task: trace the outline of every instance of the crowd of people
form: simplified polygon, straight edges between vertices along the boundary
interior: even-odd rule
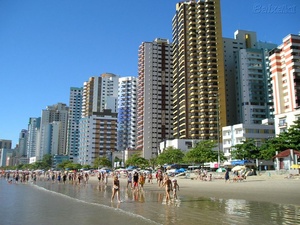
[[[131,172],[127,172],[126,174],[127,184],[126,188],[132,190],[136,192],[145,190],[144,189],[144,185],[146,182],[146,180],[149,184],[153,184],[153,177],[152,173],[146,173],[135,171]],[[177,191],[179,191],[179,185],[176,178],[171,180],[169,176],[160,171],[155,172],[156,182],[160,188],[165,188],[165,191],[166,201],[170,201],[171,199],[170,193],[172,190],[173,194],[173,198],[175,201],[178,197],[177,196]],[[111,201],[113,201],[116,195],[117,197],[118,202],[120,202],[120,192],[119,194],[120,187],[119,176],[120,178],[120,173],[115,173],[114,176],[112,187],[112,192]]]
[[[4,171],[3,169],[0,176],[8,181],[8,183],[27,183],[31,182],[34,183],[37,181],[48,181],[54,183],[66,183],[66,182],[74,184],[80,184],[82,183],[87,184],[89,180],[89,173],[85,172],[67,171],[63,172],[59,171],[47,171],[45,172],[41,170],[41,171]]]
[[[88,184],[90,176],[96,176],[99,184],[108,185],[108,178],[112,176],[112,192],[111,201],[113,201],[116,195],[118,202],[121,202],[120,197],[120,183],[119,179],[122,175],[118,172],[97,171],[90,174],[90,172],[83,171],[77,172],[79,171],[45,171],[41,170],[37,171],[6,171],[2,170],[0,174],[0,178],[5,178],[9,184],[18,183],[35,183],[38,181],[67,184],[66,183],[75,185]],[[137,171],[132,171],[125,174],[127,182],[126,188],[135,192],[139,192],[144,190],[144,186],[146,182],[149,184],[153,184],[154,174],[150,173],[146,173]],[[157,182],[158,187],[165,189],[165,197],[166,201],[170,201],[172,199],[170,193],[173,192],[173,199],[176,200],[177,198],[177,192],[180,188],[176,179],[171,180],[169,176],[161,171],[157,171],[155,174],[156,184]]]

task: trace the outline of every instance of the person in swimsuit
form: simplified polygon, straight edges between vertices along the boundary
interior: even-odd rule
[[[119,203],[121,202],[120,199],[120,193],[119,195],[120,191],[120,182],[117,176],[115,176],[113,182],[112,193],[111,202],[113,202],[113,200],[116,194],[117,194],[117,198]]]
[[[162,186],[163,188],[165,185],[166,195],[166,201],[169,201],[170,199],[170,192],[172,189],[172,183],[170,179],[169,180],[169,176],[166,176]]]
[[[127,189],[128,187],[132,188],[132,173],[130,172],[128,173],[127,184]]]
[[[177,189],[179,192],[179,186],[176,179],[171,180],[173,181],[173,199],[177,199]]]
[[[138,188],[139,174],[136,172],[134,172],[133,179],[133,188],[136,190],[138,190]]]

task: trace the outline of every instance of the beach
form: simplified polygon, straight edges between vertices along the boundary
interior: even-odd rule
[[[196,176],[192,176],[191,178],[177,177],[176,178],[180,187],[179,196],[200,197],[222,199],[241,199],[249,201],[266,202],[281,204],[285,204],[300,205],[300,176],[295,176],[291,178],[287,178],[287,175],[277,175],[266,173],[260,176],[249,176],[246,180],[235,182],[231,179],[230,183],[225,183],[223,174],[214,173],[214,177],[212,181],[206,181],[196,180]],[[163,191],[163,189],[159,188],[154,178],[153,180],[153,184],[145,184],[145,189],[152,191]],[[122,186],[126,186],[127,182],[126,178],[122,177],[120,179]],[[98,182],[95,177],[91,177],[91,182]],[[113,182],[110,179],[109,182]]]
[[[246,180],[242,181],[234,182],[232,180],[228,183],[225,183],[224,179],[216,179],[212,181],[207,181],[183,179],[178,179],[178,182],[180,182],[182,189],[182,195],[188,195],[206,197],[211,197],[221,199],[242,199],[250,201],[256,201],[276,203],[283,204],[293,204],[300,205],[300,197],[299,193],[300,183],[300,177],[296,177],[292,179],[288,179],[283,175],[274,175],[270,177],[267,174],[262,176],[249,176]]]
[[[90,176],[88,184],[59,183],[48,181],[40,181],[23,184],[8,184],[4,179],[0,179],[0,195],[1,205],[5,206],[0,213],[0,224],[20,224],[24,225],[45,224],[55,224],[72,225],[76,220],[78,224],[115,224],[120,222],[124,225],[161,224],[166,225],[177,224],[181,225],[206,224],[238,225],[259,224],[300,224],[300,199],[299,195],[300,179],[299,175],[289,179],[284,175],[278,175],[266,173],[260,176],[249,176],[245,181],[225,183],[224,179],[216,179],[223,177],[223,173],[213,173],[212,181],[195,180],[195,176],[176,178],[180,187],[178,194],[178,200],[165,201],[165,189],[158,186],[154,178],[152,184],[146,181],[144,189],[139,191],[134,191],[130,188],[126,188],[128,178],[121,176],[120,181],[120,188],[121,204],[115,199],[111,203],[112,185],[112,177],[108,177],[108,183],[98,182],[97,176]],[[14,216],[17,211],[18,217]]]

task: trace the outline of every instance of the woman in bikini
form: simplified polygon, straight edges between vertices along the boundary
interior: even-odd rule
[[[120,193],[119,195],[120,191],[120,181],[119,181],[117,176],[115,176],[113,181],[113,185],[112,192],[111,202],[113,202],[113,201],[115,194],[117,194],[117,198],[119,203],[121,202],[120,199]]]
[[[170,199],[170,192],[172,189],[172,183],[168,176],[166,176],[163,184],[162,187],[165,186],[166,194],[166,201],[169,201]]]

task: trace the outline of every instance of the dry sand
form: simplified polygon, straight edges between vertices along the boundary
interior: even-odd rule
[[[221,199],[242,199],[250,201],[267,202],[282,204],[287,204],[300,205],[300,176],[294,176],[288,179],[286,175],[274,175],[268,176],[271,175],[267,173],[260,176],[249,176],[246,180],[238,182],[233,182],[232,179],[229,183],[225,183],[224,179],[216,179],[219,177],[224,175],[222,174],[213,174],[213,181],[203,181],[190,178],[178,177],[176,178],[180,187],[180,191],[178,192],[178,196],[197,197],[201,197]],[[158,187],[155,179],[153,179],[153,184],[145,183],[144,189],[150,191],[164,191],[164,189]],[[126,186],[127,182],[126,178],[121,177],[120,181],[122,186]],[[92,177],[91,182],[97,182],[97,177]],[[108,183],[112,183],[112,179],[110,177]]]

